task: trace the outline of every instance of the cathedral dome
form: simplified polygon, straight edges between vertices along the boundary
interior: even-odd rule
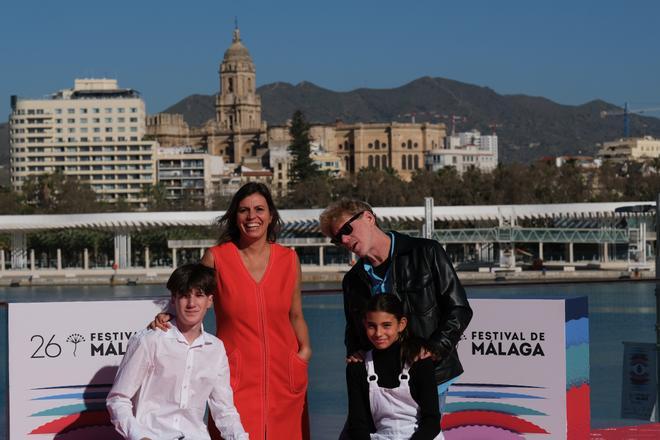
[[[223,62],[238,61],[245,61],[252,62],[252,60],[248,50],[242,43],[240,39],[240,32],[238,28],[236,28],[233,33],[233,40],[231,46],[224,52]]]

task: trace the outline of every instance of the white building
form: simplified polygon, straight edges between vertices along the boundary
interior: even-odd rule
[[[430,151],[425,154],[425,166],[427,170],[436,171],[445,167],[453,167],[460,173],[465,172],[468,168],[473,167],[489,172],[493,170],[497,167],[498,159],[498,138],[495,134],[489,135],[482,135],[477,129],[472,131],[460,133],[446,137],[445,145],[443,149],[438,148]]]
[[[115,202],[121,198],[132,204],[141,204],[145,201],[141,196],[142,190],[156,182],[154,160],[157,142],[144,140],[145,128],[145,105],[138,92],[131,89],[119,88],[116,79],[76,79],[73,88],[61,90],[44,99],[23,99],[13,96],[11,100],[12,112],[9,121],[12,189],[20,191],[23,183],[28,177],[48,174],[60,171],[90,185],[102,201]]]
[[[224,162],[222,156],[215,156],[202,152],[196,151],[191,147],[176,147],[158,148],[157,161],[157,179],[159,184],[163,185],[166,191],[166,197],[171,200],[188,199],[199,203],[205,206],[211,206],[214,194],[219,190],[225,171]]]

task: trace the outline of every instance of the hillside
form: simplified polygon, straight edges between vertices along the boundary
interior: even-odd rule
[[[301,109],[311,122],[331,123],[339,119],[345,122],[368,122],[409,121],[414,112],[416,122],[444,122],[450,131],[451,114],[466,118],[456,126],[457,132],[475,128],[485,133],[490,131],[489,126],[496,124],[500,143],[500,155],[503,162],[530,162],[540,157],[567,154],[595,154],[598,143],[619,138],[622,134],[622,117],[600,118],[600,111],[618,108],[607,102],[596,100],[578,106],[562,105],[545,98],[522,95],[501,95],[489,88],[441,78],[423,77],[397,88],[387,89],[358,89],[348,92],[335,92],[304,81],[296,85],[280,82],[260,86],[256,92],[261,95],[263,118],[270,124],[283,124],[296,109]],[[214,117],[214,96],[202,95],[191,95],[165,110],[166,113],[182,113],[189,124],[197,126]],[[660,119],[648,117],[631,116],[631,135],[649,134],[660,138]]]

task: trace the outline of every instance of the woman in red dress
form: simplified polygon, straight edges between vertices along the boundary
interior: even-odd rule
[[[300,265],[295,251],[275,243],[281,221],[268,189],[264,184],[252,182],[240,188],[233,198],[228,209],[218,222],[220,229],[219,244],[207,250],[202,259],[202,263],[216,270],[218,291],[214,300],[218,337],[223,341],[228,356],[234,400],[244,427],[251,439],[294,440],[309,438],[309,429],[305,405],[308,376],[307,368],[311,353],[308,331],[303,315],[300,287]],[[212,438],[219,439],[219,433],[213,430],[214,423],[208,423]]]

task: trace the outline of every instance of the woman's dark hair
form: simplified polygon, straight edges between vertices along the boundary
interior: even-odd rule
[[[173,296],[184,296],[194,289],[198,289],[206,295],[213,295],[216,291],[216,281],[214,269],[207,267],[200,263],[193,263],[180,266],[173,272],[169,278],[166,286]]]
[[[404,312],[404,307],[400,299],[395,294],[378,294],[371,297],[366,307],[365,314],[371,312],[384,312],[392,315],[399,321],[406,316]],[[401,361],[411,365],[419,354],[423,345],[422,341],[418,338],[411,336],[408,331],[408,325],[402,332],[400,337],[401,347]]]
[[[237,215],[240,202],[247,197],[254,194],[259,194],[265,198],[272,220],[268,226],[267,235],[267,240],[274,243],[281,228],[281,219],[275,206],[270,192],[268,188],[265,184],[257,182],[248,182],[239,189],[233,196],[229,206],[224,215],[217,220],[217,224],[220,229],[220,236],[218,242],[220,244],[231,241],[237,244],[240,238],[240,232],[237,222]]]

